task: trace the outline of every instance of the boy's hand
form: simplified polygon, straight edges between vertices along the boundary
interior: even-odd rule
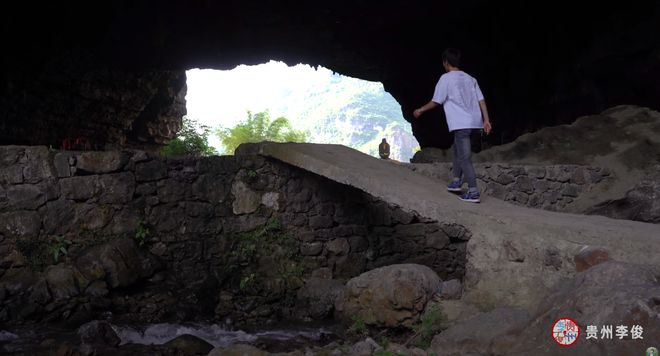
[[[491,121],[485,121],[483,127],[484,125],[484,131],[488,136],[492,130],[492,126],[490,122]]]
[[[414,110],[413,114],[415,118],[419,118],[423,112],[421,108],[417,108],[419,109]]]

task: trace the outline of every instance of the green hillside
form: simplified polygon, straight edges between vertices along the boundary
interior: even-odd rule
[[[342,144],[372,155],[377,156],[378,145],[384,137],[391,144],[392,158],[408,162],[418,145],[411,132],[410,124],[402,117],[401,108],[391,95],[384,90],[381,83],[369,82],[333,74],[328,77],[326,82],[318,82],[308,87],[286,92],[279,110],[285,114],[295,128],[309,132],[309,141],[317,143],[333,143]]]

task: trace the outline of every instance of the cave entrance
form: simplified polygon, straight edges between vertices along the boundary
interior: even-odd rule
[[[267,111],[271,120],[281,117],[287,118],[292,128],[305,134],[305,142],[342,144],[377,157],[379,143],[384,137],[391,145],[391,159],[408,162],[419,147],[409,124],[403,117],[400,105],[384,88],[382,83],[367,81],[338,74],[326,68],[300,64],[291,67],[282,62],[272,61],[263,64],[251,66],[241,65],[231,70],[190,69],[186,72],[188,89],[186,99],[188,117],[213,129],[209,141],[220,153],[229,154],[215,133],[215,128],[231,128],[247,120],[248,110],[253,115]]]

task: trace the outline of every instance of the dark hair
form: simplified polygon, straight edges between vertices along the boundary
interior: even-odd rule
[[[459,67],[460,65],[461,58],[461,54],[460,50],[453,48],[447,48],[442,54],[442,58],[443,64],[445,61],[449,64],[454,67]]]

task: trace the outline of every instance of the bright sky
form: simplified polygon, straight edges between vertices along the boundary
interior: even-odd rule
[[[224,71],[214,70],[194,69],[186,71],[188,88],[186,97],[187,105],[187,115],[198,120],[204,124],[214,128],[220,125],[224,127],[233,127],[237,123],[245,119],[249,110],[254,113],[269,110],[272,118],[287,114],[282,111],[282,105],[279,101],[286,91],[292,91],[309,87],[313,83],[326,83],[332,76],[334,72],[322,67],[316,69],[308,65],[299,64],[291,68],[282,62],[271,61],[264,64],[253,66],[241,65],[232,70]],[[219,141],[213,134],[209,141],[213,146],[220,147]]]
[[[187,115],[212,128],[235,126],[238,122],[246,119],[248,110],[254,113],[268,110],[272,118],[286,116],[296,128],[308,131],[306,120],[296,122],[301,115],[297,110],[296,100],[303,100],[296,93],[322,92],[336,82],[340,75],[326,68],[300,64],[290,67],[282,62],[271,61],[260,65],[252,66],[241,65],[232,70],[220,71],[221,70],[193,69],[187,71]],[[365,83],[359,79],[340,76],[345,83],[355,82],[356,88],[364,88],[365,84],[360,87],[356,84]],[[218,138],[215,134],[209,136],[209,143],[217,149],[221,146]],[[368,87],[383,89],[381,83],[374,83]],[[289,102],[284,101],[285,96]]]

